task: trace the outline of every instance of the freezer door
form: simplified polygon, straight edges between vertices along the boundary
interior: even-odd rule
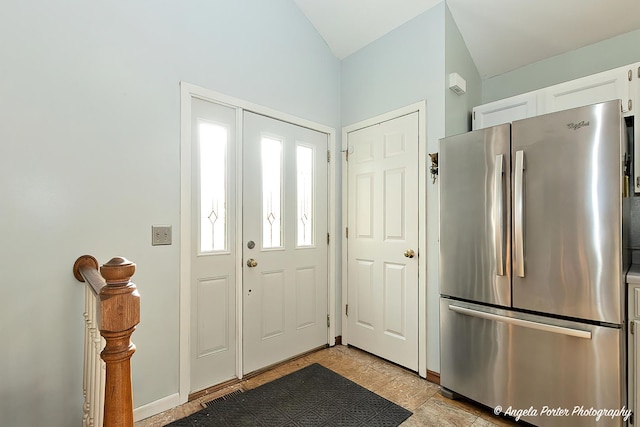
[[[623,417],[605,417],[585,416],[584,412],[574,413],[575,408],[605,410],[621,409],[625,403],[624,361],[623,357],[624,339],[620,328],[598,326],[499,309],[443,298],[440,301],[441,340],[441,386],[492,408],[500,406],[502,411],[534,408],[538,414],[530,412],[524,420],[539,426],[623,426]],[[567,409],[569,414],[552,416],[549,412],[542,413],[545,407],[549,409]]]
[[[620,102],[613,101],[518,121],[512,123],[513,189],[513,307],[575,318],[619,324],[623,321],[622,303],[624,279],[622,268],[622,179],[625,148]]]
[[[440,143],[439,157],[440,193],[440,230],[439,281],[441,294],[499,305],[507,306],[511,305],[510,282],[510,190],[511,184],[509,173],[511,168],[510,151],[510,125],[506,124],[443,139]]]

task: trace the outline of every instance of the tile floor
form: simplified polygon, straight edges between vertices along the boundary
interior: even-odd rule
[[[190,402],[157,415],[135,423],[135,427],[163,426],[173,421],[187,416],[201,409],[201,403],[229,393],[239,389],[246,390],[254,388],[311,364],[318,363],[336,372],[387,399],[413,412],[412,416],[403,423],[402,427],[429,426],[470,426],[477,427],[500,426],[512,426],[517,424],[508,419],[494,416],[490,409],[463,400],[453,401],[441,396],[438,385],[420,378],[417,374],[352,347],[339,345],[334,347],[323,349],[279,365],[265,372],[203,396]]]

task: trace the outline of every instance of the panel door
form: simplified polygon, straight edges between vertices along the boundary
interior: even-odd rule
[[[348,262],[348,343],[413,370],[418,367],[418,134],[418,112],[348,133]]]
[[[243,182],[243,369],[246,374],[324,345],[328,342],[327,324],[328,302],[327,184],[328,174],[327,151],[327,135],[322,133],[249,112],[244,112]]]
[[[190,392],[197,391],[236,377],[236,296],[235,249],[236,186],[235,173],[236,149],[236,109],[194,98],[192,102],[192,186],[191,287],[191,330],[190,334],[191,356]]]
[[[575,318],[619,324],[623,320],[622,289],[624,281],[622,270],[622,213],[623,175],[622,166],[626,147],[619,100],[575,109],[514,122],[512,126],[512,174],[513,202],[512,287],[513,307]]]

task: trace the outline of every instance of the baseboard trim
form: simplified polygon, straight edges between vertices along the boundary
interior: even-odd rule
[[[440,385],[440,374],[436,372],[428,370],[427,371],[426,379],[431,382],[436,384]]]
[[[183,402],[180,402],[179,393],[176,393],[160,399],[134,409],[134,420],[136,422],[155,415],[180,405]]]

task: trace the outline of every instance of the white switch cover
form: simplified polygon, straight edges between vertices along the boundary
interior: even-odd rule
[[[152,225],[152,246],[161,245],[171,245],[172,241],[172,227],[169,225]]]

